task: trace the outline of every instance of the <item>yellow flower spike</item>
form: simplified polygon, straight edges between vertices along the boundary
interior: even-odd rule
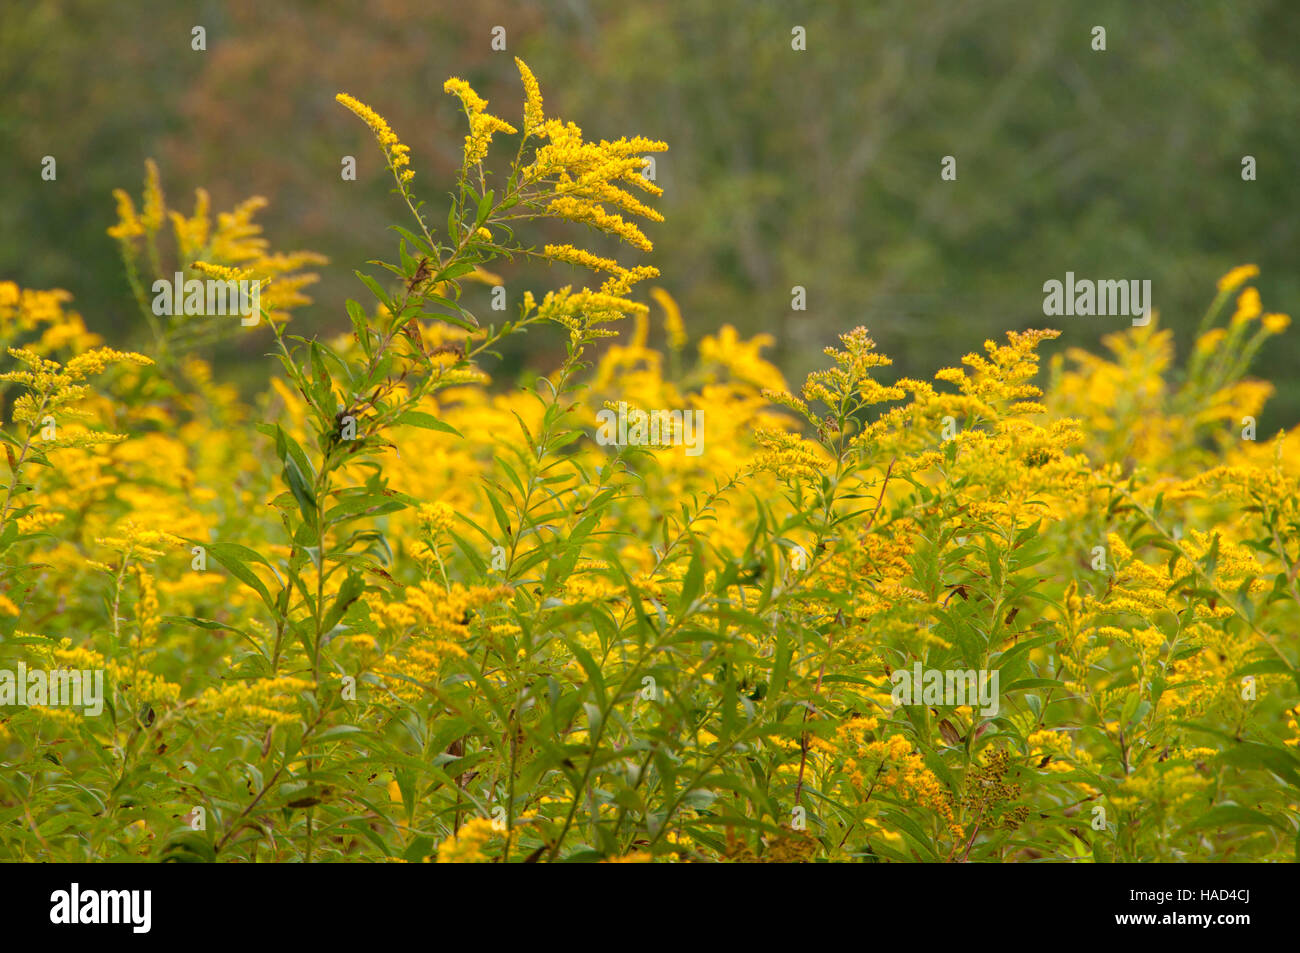
[[[1201,336],[1197,341],[1195,346],[1198,352],[1206,355],[1213,354],[1227,336],[1227,331],[1223,328],[1213,328]]]
[[[187,260],[191,258],[206,246],[208,240],[210,224],[208,214],[210,199],[207,191],[199,187],[196,191],[195,211],[192,217],[186,218],[177,211],[169,211],[181,258]]]
[[[1258,267],[1252,264],[1248,264],[1233,268],[1218,280],[1217,288],[1220,293],[1227,293],[1232,291],[1248,280],[1258,276],[1260,272]]]
[[[1238,298],[1236,310],[1232,316],[1231,323],[1235,325],[1253,320],[1262,314],[1262,307],[1260,295],[1257,289],[1250,287],[1245,290]]]
[[[112,191],[117,204],[118,224],[111,227],[107,230],[108,235],[119,240],[127,240],[144,234],[145,228],[136,213],[133,202],[129,194],[124,190],[119,188]]]
[[[527,137],[535,134],[545,121],[542,96],[538,82],[530,69],[520,58],[516,57],[515,62],[522,81],[526,97],[524,115],[524,136]]]
[[[370,107],[348,94],[340,92],[336,95],[335,99],[360,118],[372,131],[380,144],[386,152],[399,142],[398,138],[392,131],[386,120]]]
[[[111,364],[120,363],[134,364],[140,366],[148,366],[154,363],[151,359],[138,353],[118,351],[111,348],[97,348],[72,358],[63,369],[63,376],[70,381],[79,381],[101,372]]]
[[[153,159],[146,159],[146,179],[143,209],[141,217],[141,222],[145,230],[151,233],[157,231],[161,226],[165,218],[166,208],[160,180],[160,174],[157,166]]]
[[[569,244],[558,245],[548,244],[543,249],[544,256],[553,260],[583,267],[595,272],[604,271],[617,275],[626,274],[628,270],[615,260],[598,256],[592,253]]]
[[[627,243],[643,251],[653,251],[653,245],[640,229],[632,223],[626,221],[619,215],[606,212],[599,204],[569,196],[562,196],[551,201],[548,206],[548,211],[551,215],[577,223],[587,224],[599,230],[616,236]]]
[[[451,77],[444,82],[444,92],[458,96],[461,100],[466,110],[471,114],[483,112],[489,103],[480,97],[467,82],[457,77]]]
[[[687,341],[687,336],[679,307],[674,299],[668,292],[661,288],[655,287],[650,290],[651,297],[663,308],[665,313],[664,326],[670,348],[675,351],[680,351],[685,345]]]
[[[204,261],[195,261],[190,264],[195,270],[214,279],[226,281],[232,280],[237,281],[254,278],[253,269],[221,265]]]
[[[334,99],[361,119],[371,130],[379,144],[388,162],[390,169],[402,184],[414,178],[414,172],[409,169],[409,148],[400,141],[385,119],[370,107],[348,94],[339,92]]]
[[[477,165],[485,158],[490,147],[492,136],[499,132],[513,135],[517,130],[513,126],[501,119],[485,112],[477,112],[470,115],[470,134],[465,138],[464,159],[466,166]]]

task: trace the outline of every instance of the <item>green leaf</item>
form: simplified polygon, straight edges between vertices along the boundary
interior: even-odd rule
[[[477,212],[475,224],[476,228],[482,225],[491,212],[494,198],[494,190],[488,190],[479,202]]]
[[[1183,827],[1183,832],[1208,828],[1217,828],[1227,825],[1241,825],[1263,827],[1271,827],[1290,833],[1289,827],[1280,820],[1255,810],[1238,806],[1227,805],[1215,807]]]
[[[411,410],[405,412],[396,419],[395,424],[400,425],[407,425],[440,432],[448,433],[463,439],[463,435],[452,426],[425,412]]]
[[[349,298],[346,302],[346,309],[353,326],[354,332],[367,358],[371,358],[372,350],[369,320],[360,304]]]
[[[291,456],[284,459],[284,479],[297,503],[307,525],[314,528],[316,524],[317,514],[317,508],[315,498],[295,459]]]
[[[476,262],[464,261],[458,261],[448,266],[435,275],[435,283],[453,279],[473,271],[476,266]]]
[[[337,625],[349,606],[359,598],[366,590],[366,584],[359,572],[352,570],[348,574],[340,588],[334,603],[323,619],[322,626],[322,632],[329,632]]]
[[[1219,754],[1220,761],[1242,767],[1267,769],[1281,777],[1294,787],[1300,788],[1300,758],[1281,748],[1253,742],[1243,742]]]
[[[256,591],[271,611],[275,613],[275,602],[265,585],[248,566],[250,562],[270,565],[260,554],[242,545],[231,543],[213,543],[203,544],[195,541],[194,545],[205,545],[206,551],[221,565],[237,578]]]
[[[357,276],[386,308],[390,311],[395,311],[392,300],[383,290],[375,280],[369,276],[359,271],[353,271]]]

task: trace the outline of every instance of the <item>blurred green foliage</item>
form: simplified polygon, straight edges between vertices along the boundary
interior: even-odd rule
[[[1214,280],[1235,264],[1256,262],[1265,307],[1290,313],[1300,308],[1295,171],[1300,151],[1300,20],[1294,0],[1048,3],[1020,0],[949,3],[895,0],[794,4],[765,0],[427,3],[419,0],[234,0],[226,2],[8,0],[0,10],[0,274],[27,287],[66,287],[91,326],[118,342],[140,333],[111,238],[114,186],[138,193],[145,157],[157,157],[170,201],[189,211],[195,186],[208,187],[218,210],[256,193],[272,202],[260,218],[275,248],[313,248],[332,257],[298,332],[346,329],[342,300],[358,292],[351,269],[389,245],[383,230],[395,200],[365,133],[332,99],[342,89],[375,107],[412,148],[417,190],[434,199],[453,179],[463,137],[457,103],[440,91],[443,77],[461,74],[509,118],[521,110],[513,53],[534,67],[551,112],[578,122],[590,136],[612,138],[632,130],[670,142],[656,169],[668,222],[650,229],[656,264],[695,335],[729,322],[747,333],[769,329],[789,378],[800,379],[839,330],[865,323],[903,375],[950,363],[1008,328],[1061,326],[1063,342],[1094,349],[1124,318],[1044,318],[1042,284],[1053,277],[1150,278],[1160,319],[1186,349]],[[1280,391],[1261,423],[1262,434],[1300,418],[1295,329],[1256,364]],[[549,358],[535,343],[508,356],[514,366]],[[358,156],[358,182],[340,180],[340,157]],[[1258,181],[1241,181],[1242,156],[1257,158]],[[957,181],[939,180],[944,155],[957,157]],[[808,311],[790,311],[794,285],[807,288]],[[58,181],[39,178],[44,155],[58,159]],[[491,50],[491,29],[506,27],[508,52]],[[206,28],[207,50],[191,51],[191,27]],[[790,48],[795,24],[807,29],[807,51]],[[1106,52],[1090,47],[1094,24],[1107,30]],[[266,341],[243,335],[240,348],[258,354]]]

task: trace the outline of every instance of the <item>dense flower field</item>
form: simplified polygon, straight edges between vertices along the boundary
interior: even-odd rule
[[[353,333],[324,340],[292,321],[320,256],[272,251],[254,220],[260,198],[214,216],[201,189],[191,215],[172,209],[151,163],[141,203],[119,191],[115,237],[151,343],[142,355],[103,348],[63,293],[0,284],[8,471],[0,522],[0,855],[8,860],[336,861],[1010,861],[1293,860],[1300,851],[1300,646],[1300,441],[1254,430],[1270,386],[1246,377],[1252,357],[1289,319],[1264,310],[1247,265],[1221,277],[1192,354],[1179,359],[1159,318],[1106,335],[1104,354],[1053,351],[1054,330],[1007,334],[927,381],[896,379],[862,327],[827,348],[826,368],[793,387],[764,355],[767,337],[694,336],[652,268],[529,238],[540,218],[598,230],[641,252],[651,245],[634,218],[659,222],[644,157],[667,146],[641,138],[589,142],[577,126],[547,116],[534,76],[520,63],[525,107],[518,123],[498,118],[463,80],[447,81],[468,119],[463,166],[442,221],[443,183],[420,192],[407,148],[377,113],[346,94],[338,99],[372,131],[396,185],[398,260],[359,274],[368,303],[346,302]],[[567,355],[552,372],[514,387],[490,378],[498,342],[550,323],[567,331]],[[261,297],[249,320],[159,308],[155,283],[253,281]],[[266,341],[268,389],[250,403],[200,354],[211,340],[240,333]],[[545,258],[576,277],[564,288],[512,295],[508,313],[479,307],[519,257]],[[59,700],[59,671],[102,675],[101,704]]]

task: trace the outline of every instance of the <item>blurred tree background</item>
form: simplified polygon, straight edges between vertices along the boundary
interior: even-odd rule
[[[1257,262],[1265,308],[1300,313],[1296,204],[1300,147],[1300,7],[1295,0],[1104,0],[1067,4],[1031,0],[788,2],[773,0],[578,0],[454,3],[419,0],[142,0],[5,0],[0,14],[0,276],[28,287],[66,287],[91,326],[117,343],[143,336],[111,238],[114,186],[139,194],[145,157],[158,159],[169,202],[189,214],[197,185],[212,192],[214,212],[256,193],[272,203],[259,217],[275,250],[310,248],[331,256],[311,307],[296,313],[298,334],[345,330],[344,298],[365,298],[352,272],[369,258],[396,258],[391,222],[406,223],[368,131],[332,99],[342,89],[376,108],[411,147],[419,191],[437,213],[459,163],[464,118],[440,86],[449,74],[468,79],[506,119],[518,119],[523,99],[511,56],[525,58],[541,81],[548,113],[576,121],[591,138],[638,133],[669,142],[656,167],[667,223],[648,227],[663,286],[678,299],[693,335],[731,323],[747,334],[770,331],[787,376],[799,381],[838,332],[864,323],[903,374],[926,377],[1009,328],[1060,326],[1064,341],[1092,349],[1125,318],[1044,318],[1042,283],[1050,278],[1150,278],[1162,326],[1174,328],[1183,352],[1221,274],[1236,264]],[[1284,334],[1255,367],[1279,392],[1261,423],[1261,436],[1300,420],[1299,327]],[[270,373],[272,363],[246,360],[265,351],[265,334],[251,333],[219,354],[229,375]],[[569,276],[504,265],[508,294],[568,283]],[[548,341],[507,353],[508,371],[551,363]],[[358,156],[358,181],[340,179],[340,158]],[[59,161],[55,183],[39,178],[45,154]],[[807,288],[807,312],[790,310],[794,285]],[[940,161],[956,157],[957,181],[940,181]],[[1240,178],[1245,154],[1258,160],[1257,182]],[[505,27],[508,52],[491,50],[491,30]],[[207,50],[190,50],[194,25],[206,28]],[[1091,49],[1093,26],[1106,27],[1106,52]],[[806,28],[806,51],[791,49],[793,26]]]

